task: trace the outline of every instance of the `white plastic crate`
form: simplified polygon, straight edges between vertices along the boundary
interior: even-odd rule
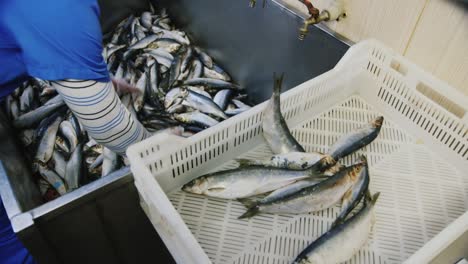
[[[383,115],[385,120],[380,134],[373,143],[344,160],[344,164],[351,164],[359,154],[366,154],[370,165],[371,192],[382,192],[375,210],[377,220],[368,243],[351,259],[350,263],[399,263],[409,258],[408,263],[427,263],[465,232],[468,233],[468,166],[468,99],[453,88],[427,74],[405,59],[373,39],[352,46],[335,68],[282,94],[282,111],[294,135],[307,151],[326,151],[336,139],[378,115]],[[238,201],[223,200],[184,193],[179,189],[183,184],[207,172],[236,167],[235,158],[267,158],[271,153],[263,138],[261,125],[264,103],[187,139],[168,135],[155,136],[130,147],[127,152],[144,210],[178,263],[290,263],[299,252],[328,229],[339,211],[339,206],[315,213],[302,215],[276,215],[262,214],[247,220],[236,219],[246,210]]]

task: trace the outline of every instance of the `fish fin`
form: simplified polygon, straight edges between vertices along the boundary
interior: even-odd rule
[[[284,77],[284,73],[283,73],[278,77],[275,72],[274,75],[274,82],[273,95],[275,96],[280,94],[281,92],[283,79]]]
[[[241,159],[235,159],[235,161],[239,163],[239,167],[247,166],[255,164],[250,160],[248,159],[244,159],[240,158]]]
[[[240,198],[236,200],[238,201],[244,205],[247,209],[249,209],[256,206],[258,202],[258,199],[252,198]]]
[[[375,193],[373,196],[372,194],[371,200],[371,204],[374,205],[378,199],[380,195],[380,192]]]
[[[240,219],[250,218],[254,216],[259,213],[259,209],[258,206],[255,206],[249,209],[242,215],[237,218]]]

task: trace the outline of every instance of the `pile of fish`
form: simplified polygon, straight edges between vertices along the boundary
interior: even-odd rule
[[[198,132],[232,116],[248,110],[250,106],[241,101],[247,97],[241,87],[232,82],[231,78],[211,57],[198,47],[193,45],[186,33],[175,28],[164,9],[156,14],[152,6],[150,12],[143,12],[140,17],[131,16],[119,23],[112,35],[108,44],[104,47],[103,54],[108,64],[109,70],[116,79],[122,79],[139,89],[139,94],[125,100],[130,111],[136,115],[151,132],[166,128],[174,123],[174,119],[180,123],[188,133]]]
[[[140,93],[127,93],[121,95],[121,101],[136,118],[152,133],[166,132],[186,137],[212,126],[229,117],[247,110],[251,107],[243,102],[246,96],[239,85],[233,83],[227,73],[207,54],[198,47],[191,45],[191,41],[184,32],[174,28],[165,10],[156,14],[153,7],[151,12],[143,12],[140,17],[131,15],[117,26],[103,50],[103,54],[110,72],[115,80],[124,81],[138,89]],[[32,165],[32,173],[46,202],[128,165],[127,159],[96,143],[86,132],[60,96],[49,82],[34,77],[23,84],[7,97],[3,109],[17,131],[27,159]]]
[[[368,124],[339,138],[329,149],[326,154],[318,152],[306,153],[303,148],[292,135],[280,111],[280,94],[283,75],[275,80],[273,94],[264,110],[262,124],[264,138],[275,155],[266,160],[238,160],[239,168],[216,172],[201,176],[187,183],[181,188],[186,192],[226,199],[236,199],[248,209],[239,219],[253,217],[258,214],[301,214],[323,210],[341,202],[341,210],[330,230],[303,250],[293,263],[338,263],[348,260],[364,245],[371,231],[374,221],[373,208],[380,193],[371,195],[368,189],[370,180],[367,159],[363,155],[352,166],[344,166],[339,163],[341,159],[371,143],[379,135],[383,122],[383,117],[377,117]],[[353,210],[358,212],[351,216]],[[348,241],[351,236],[354,241]]]

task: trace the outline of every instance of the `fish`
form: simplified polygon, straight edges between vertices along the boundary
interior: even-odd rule
[[[157,60],[158,63],[163,65],[168,68],[170,68],[174,60],[174,56],[163,48],[159,48],[155,49],[145,50],[147,54],[153,57]]]
[[[192,62],[191,72],[189,75],[189,79],[193,79],[202,77],[203,73],[204,74],[203,70],[204,68],[202,63],[199,59],[195,58],[194,58]]]
[[[333,227],[305,248],[296,258],[293,262],[293,264],[321,263],[341,263],[348,260],[359,251],[360,248],[366,243],[375,223],[374,208],[380,194],[378,191],[363,208],[355,215],[344,223]],[[351,237],[353,241],[349,241]]]
[[[68,145],[71,151],[73,152],[75,148],[78,144],[78,136],[76,133],[76,131],[71,122],[67,120],[65,120],[61,122],[59,129],[60,133],[65,137],[68,143]]]
[[[59,152],[55,150],[53,153],[52,158],[52,160],[54,164],[54,171],[63,179],[65,179],[67,166],[67,163],[63,155]]]
[[[344,196],[342,200],[341,209],[340,213],[335,220],[332,225],[333,226],[339,225],[340,223],[344,222],[347,216],[356,206],[359,202],[365,195],[368,190],[370,179],[367,163],[367,159],[365,156],[361,156],[361,162],[365,165],[359,176],[357,181],[354,185]]]
[[[97,167],[102,165],[104,159],[104,155],[103,154],[99,154],[99,156],[97,156],[93,162],[89,165],[88,170],[91,171],[97,168]]]
[[[211,88],[220,88],[227,89],[225,88],[236,89],[238,90],[242,88],[239,85],[221,80],[208,78],[191,78],[193,79],[186,80],[183,85],[192,85],[190,86],[198,85],[207,86]]]
[[[177,81],[181,71],[180,72],[182,60],[181,55],[178,55],[174,57],[174,59],[171,64],[169,74],[169,86],[172,87],[176,81]]]
[[[277,154],[292,152],[305,152],[304,148],[302,147],[292,135],[281,112],[280,101],[280,93],[284,75],[283,74],[279,77],[274,76],[274,87],[272,96],[263,112],[263,122],[262,120],[263,136],[274,153]]]
[[[62,179],[53,171],[49,169],[46,165],[40,164],[38,166],[40,175],[61,195],[62,195],[66,194],[67,190],[66,186]]]
[[[19,129],[31,128],[36,125],[43,119],[56,111],[65,104],[63,100],[60,100],[62,101],[56,103],[46,104],[37,108],[34,110],[24,114],[15,119],[13,122],[14,127],[18,128]]]
[[[316,171],[312,169],[299,171],[290,170],[271,167],[251,166],[239,168],[211,173],[201,176],[185,184],[181,189],[186,192],[225,199],[235,199],[244,198],[272,191],[302,179],[317,177]]]
[[[182,96],[182,90],[179,88],[178,87],[171,89],[165,96],[164,102],[164,106],[166,109],[170,107],[174,102],[177,98],[181,98]]]
[[[199,58],[204,65],[210,69],[214,68],[213,67],[213,61],[211,57],[199,48],[198,47],[194,47],[195,50]]]
[[[330,148],[328,154],[336,160],[338,160],[358,150],[371,143],[379,134],[384,120],[384,116],[379,116],[373,120],[369,123],[361,127],[356,130],[345,135],[338,139]]]
[[[78,144],[70,157],[69,161],[67,163],[66,169],[65,180],[70,190],[73,190],[79,187],[80,183],[81,170],[83,162],[82,161],[83,157],[82,156],[82,149],[83,145],[81,144],[82,143]]]
[[[102,176],[103,177],[108,175],[116,170],[117,170],[119,165],[118,154],[114,152],[107,148],[104,148],[103,153]]]
[[[217,79],[225,81],[229,81],[229,79],[225,76],[222,74],[218,73],[218,72],[207,67],[204,67],[203,74],[204,72],[204,77],[213,79]]]
[[[218,91],[213,99],[214,102],[219,106],[221,110],[225,110],[227,106],[231,96],[233,94],[233,90],[229,89],[225,89]]]
[[[55,147],[68,154],[69,153],[71,152],[70,148],[63,138],[59,136],[58,135],[55,139]]]
[[[189,45],[190,43],[187,39],[178,34],[173,31],[165,30],[167,29],[160,28],[156,26],[153,26],[152,29],[153,32],[158,35],[159,38],[166,38],[174,40],[183,45]]]
[[[186,88],[191,91],[202,95],[210,99],[212,99],[212,96],[207,92],[202,89],[204,88],[200,88],[195,86],[187,86]]]
[[[289,152],[287,153],[274,155],[270,158],[265,160],[259,159],[237,159],[236,161],[242,166],[250,165],[269,166],[280,168],[295,170],[301,170],[309,168],[315,165],[319,165],[319,170],[324,169],[334,165],[336,162],[332,157],[319,152],[313,152],[309,153],[303,152]]]
[[[227,119],[228,118],[220,108],[209,98],[205,96],[187,89],[186,89],[182,91],[182,96],[184,100],[182,103],[185,105],[189,106],[200,111],[204,113],[213,115],[223,119]]]
[[[140,21],[141,25],[144,27],[148,29],[151,29],[152,25],[152,16],[150,12],[144,12],[141,14]]]
[[[56,135],[63,118],[59,115],[54,120],[47,128],[39,143],[38,149],[35,156],[35,159],[43,163],[45,163],[50,160],[54,151],[54,147],[55,143]]]
[[[19,102],[16,100],[14,100],[11,102],[10,111],[12,119],[16,121],[20,116],[20,109]]]
[[[148,36],[138,41],[134,44],[128,47],[128,50],[134,50],[143,49],[145,48],[157,39],[159,38],[159,36],[155,34],[153,34]]]
[[[185,53],[183,58],[181,62],[180,69],[181,72],[183,72],[187,71],[190,65],[191,61],[193,57],[193,49],[190,47],[188,47],[186,53]]]
[[[363,164],[358,163],[340,171],[336,174],[326,179],[315,185],[304,188],[294,193],[286,195],[264,203],[258,202],[250,202],[247,200],[242,201],[247,208],[247,211],[238,218],[240,219],[252,217],[260,213],[274,213],[279,214],[283,213],[292,214],[297,214],[313,212],[329,208],[341,200],[343,196],[357,180],[360,173],[363,168]],[[303,172],[301,171],[287,170],[291,172]]]
[[[34,94],[33,87],[30,85],[28,85],[23,91],[22,95],[21,93],[19,109],[21,113],[27,112],[31,107],[34,99]]]
[[[140,92],[136,93],[132,93],[133,106],[136,112],[138,112],[142,109],[145,102],[145,96],[148,79],[147,73],[142,73],[135,86],[138,90]]]
[[[194,111],[192,112],[185,113],[179,114],[175,114],[174,117],[177,120],[181,122],[190,124],[199,125],[206,128],[209,127],[213,126],[219,123],[218,121],[210,117],[209,116],[198,111]]]
[[[110,46],[107,50],[106,56],[109,57],[119,50],[120,50],[127,46],[125,45],[114,45]]]

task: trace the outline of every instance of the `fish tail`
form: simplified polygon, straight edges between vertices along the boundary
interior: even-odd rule
[[[283,73],[278,77],[275,72],[274,75],[274,82],[273,95],[275,96],[279,96],[281,92],[283,79],[284,77],[284,73]]]
[[[250,218],[254,216],[260,212],[258,206],[253,206],[255,207],[252,207],[246,211],[243,215],[239,216],[238,219],[241,219]]]
[[[238,198],[240,199],[236,199],[241,203],[248,209],[249,209],[253,207],[257,206],[258,202],[257,203],[257,199],[249,198]]]
[[[240,167],[245,166],[253,165],[256,163],[253,161],[248,159],[244,159],[240,158],[241,159],[235,159],[236,162],[238,162]]]

